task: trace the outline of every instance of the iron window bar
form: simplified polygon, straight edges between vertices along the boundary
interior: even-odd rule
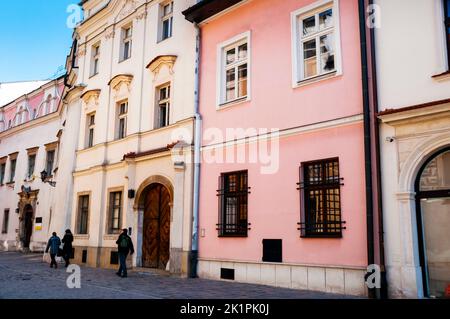
[[[296,185],[300,193],[300,206],[301,210],[299,228],[301,237],[330,237],[334,238],[338,237],[342,237],[342,231],[347,228],[343,225],[347,222],[341,220],[341,192],[340,187],[344,185],[344,178],[340,177],[339,170],[339,158],[325,159],[302,163],[299,170],[300,180]]]
[[[239,171],[235,172],[224,173],[219,176],[219,188],[217,192],[219,208],[219,222],[216,224],[219,237],[246,237],[248,233],[250,223],[248,223],[248,196],[251,192],[251,187],[248,187],[248,171]]]

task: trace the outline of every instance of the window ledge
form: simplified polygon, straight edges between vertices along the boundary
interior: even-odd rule
[[[311,239],[318,238],[327,239],[325,238],[332,239],[339,239],[343,238],[342,233],[338,233],[340,234],[315,234],[301,235],[300,238],[305,239]]]
[[[103,239],[106,240],[117,240],[118,236],[121,234],[119,233],[115,234],[108,234],[103,236]]]
[[[131,56],[125,59],[120,59],[119,62],[120,63],[127,61],[131,59]]]
[[[74,234],[74,239],[82,240],[86,240],[89,239],[89,234]]]
[[[445,72],[444,72],[440,74],[434,75],[432,76],[432,80],[433,79],[439,82],[442,82],[450,80],[450,70]]]
[[[310,78],[303,80],[297,82],[293,87],[294,89],[297,88],[322,81],[329,79],[338,77],[342,75],[343,74],[336,71],[334,71],[329,73],[328,73]]]
[[[242,104],[250,101],[249,96],[241,98],[238,99],[223,103],[219,104],[217,108],[215,109],[218,111],[225,109]]]
[[[171,36],[169,37],[168,37],[164,39],[160,39],[157,41],[157,45],[158,44],[165,42],[167,40],[172,39],[172,36]]]

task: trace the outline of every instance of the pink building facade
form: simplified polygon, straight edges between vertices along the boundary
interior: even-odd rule
[[[367,249],[362,80],[358,4],[357,0],[284,0],[243,1],[205,1],[185,11],[186,18],[198,24],[201,36],[199,109],[202,119],[202,129],[199,213],[199,252],[197,273],[201,277],[356,295],[368,295],[364,277],[367,265]]]

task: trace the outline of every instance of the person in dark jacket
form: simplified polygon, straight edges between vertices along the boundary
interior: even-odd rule
[[[53,232],[51,237],[48,242],[45,252],[48,253],[49,249],[51,258],[50,268],[53,268],[53,264],[57,269],[57,263],[55,259],[55,258],[58,253],[61,242],[60,238],[57,236],[56,232]]]
[[[116,274],[119,276],[124,277],[122,278],[127,277],[127,274],[126,259],[129,253],[133,254],[134,253],[134,249],[133,244],[131,239],[128,235],[127,232],[128,233],[127,229],[123,229],[123,230],[116,243],[118,246],[118,251],[120,266],[118,271]]]
[[[67,266],[71,263],[69,261],[71,257],[72,253],[72,248],[73,236],[69,228],[65,232],[65,234],[62,240],[63,245],[64,243],[63,250],[63,257],[65,261],[65,267],[69,267]]]

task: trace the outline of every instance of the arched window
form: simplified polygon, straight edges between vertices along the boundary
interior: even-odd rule
[[[45,104],[45,110],[44,115],[46,115],[52,112],[52,96],[50,93],[47,98]]]
[[[423,272],[423,282],[426,297],[444,297],[446,292],[447,286],[450,282],[450,239],[450,147],[440,151],[427,161],[420,171],[416,181],[417,205],[417,218],[420,262]]]

